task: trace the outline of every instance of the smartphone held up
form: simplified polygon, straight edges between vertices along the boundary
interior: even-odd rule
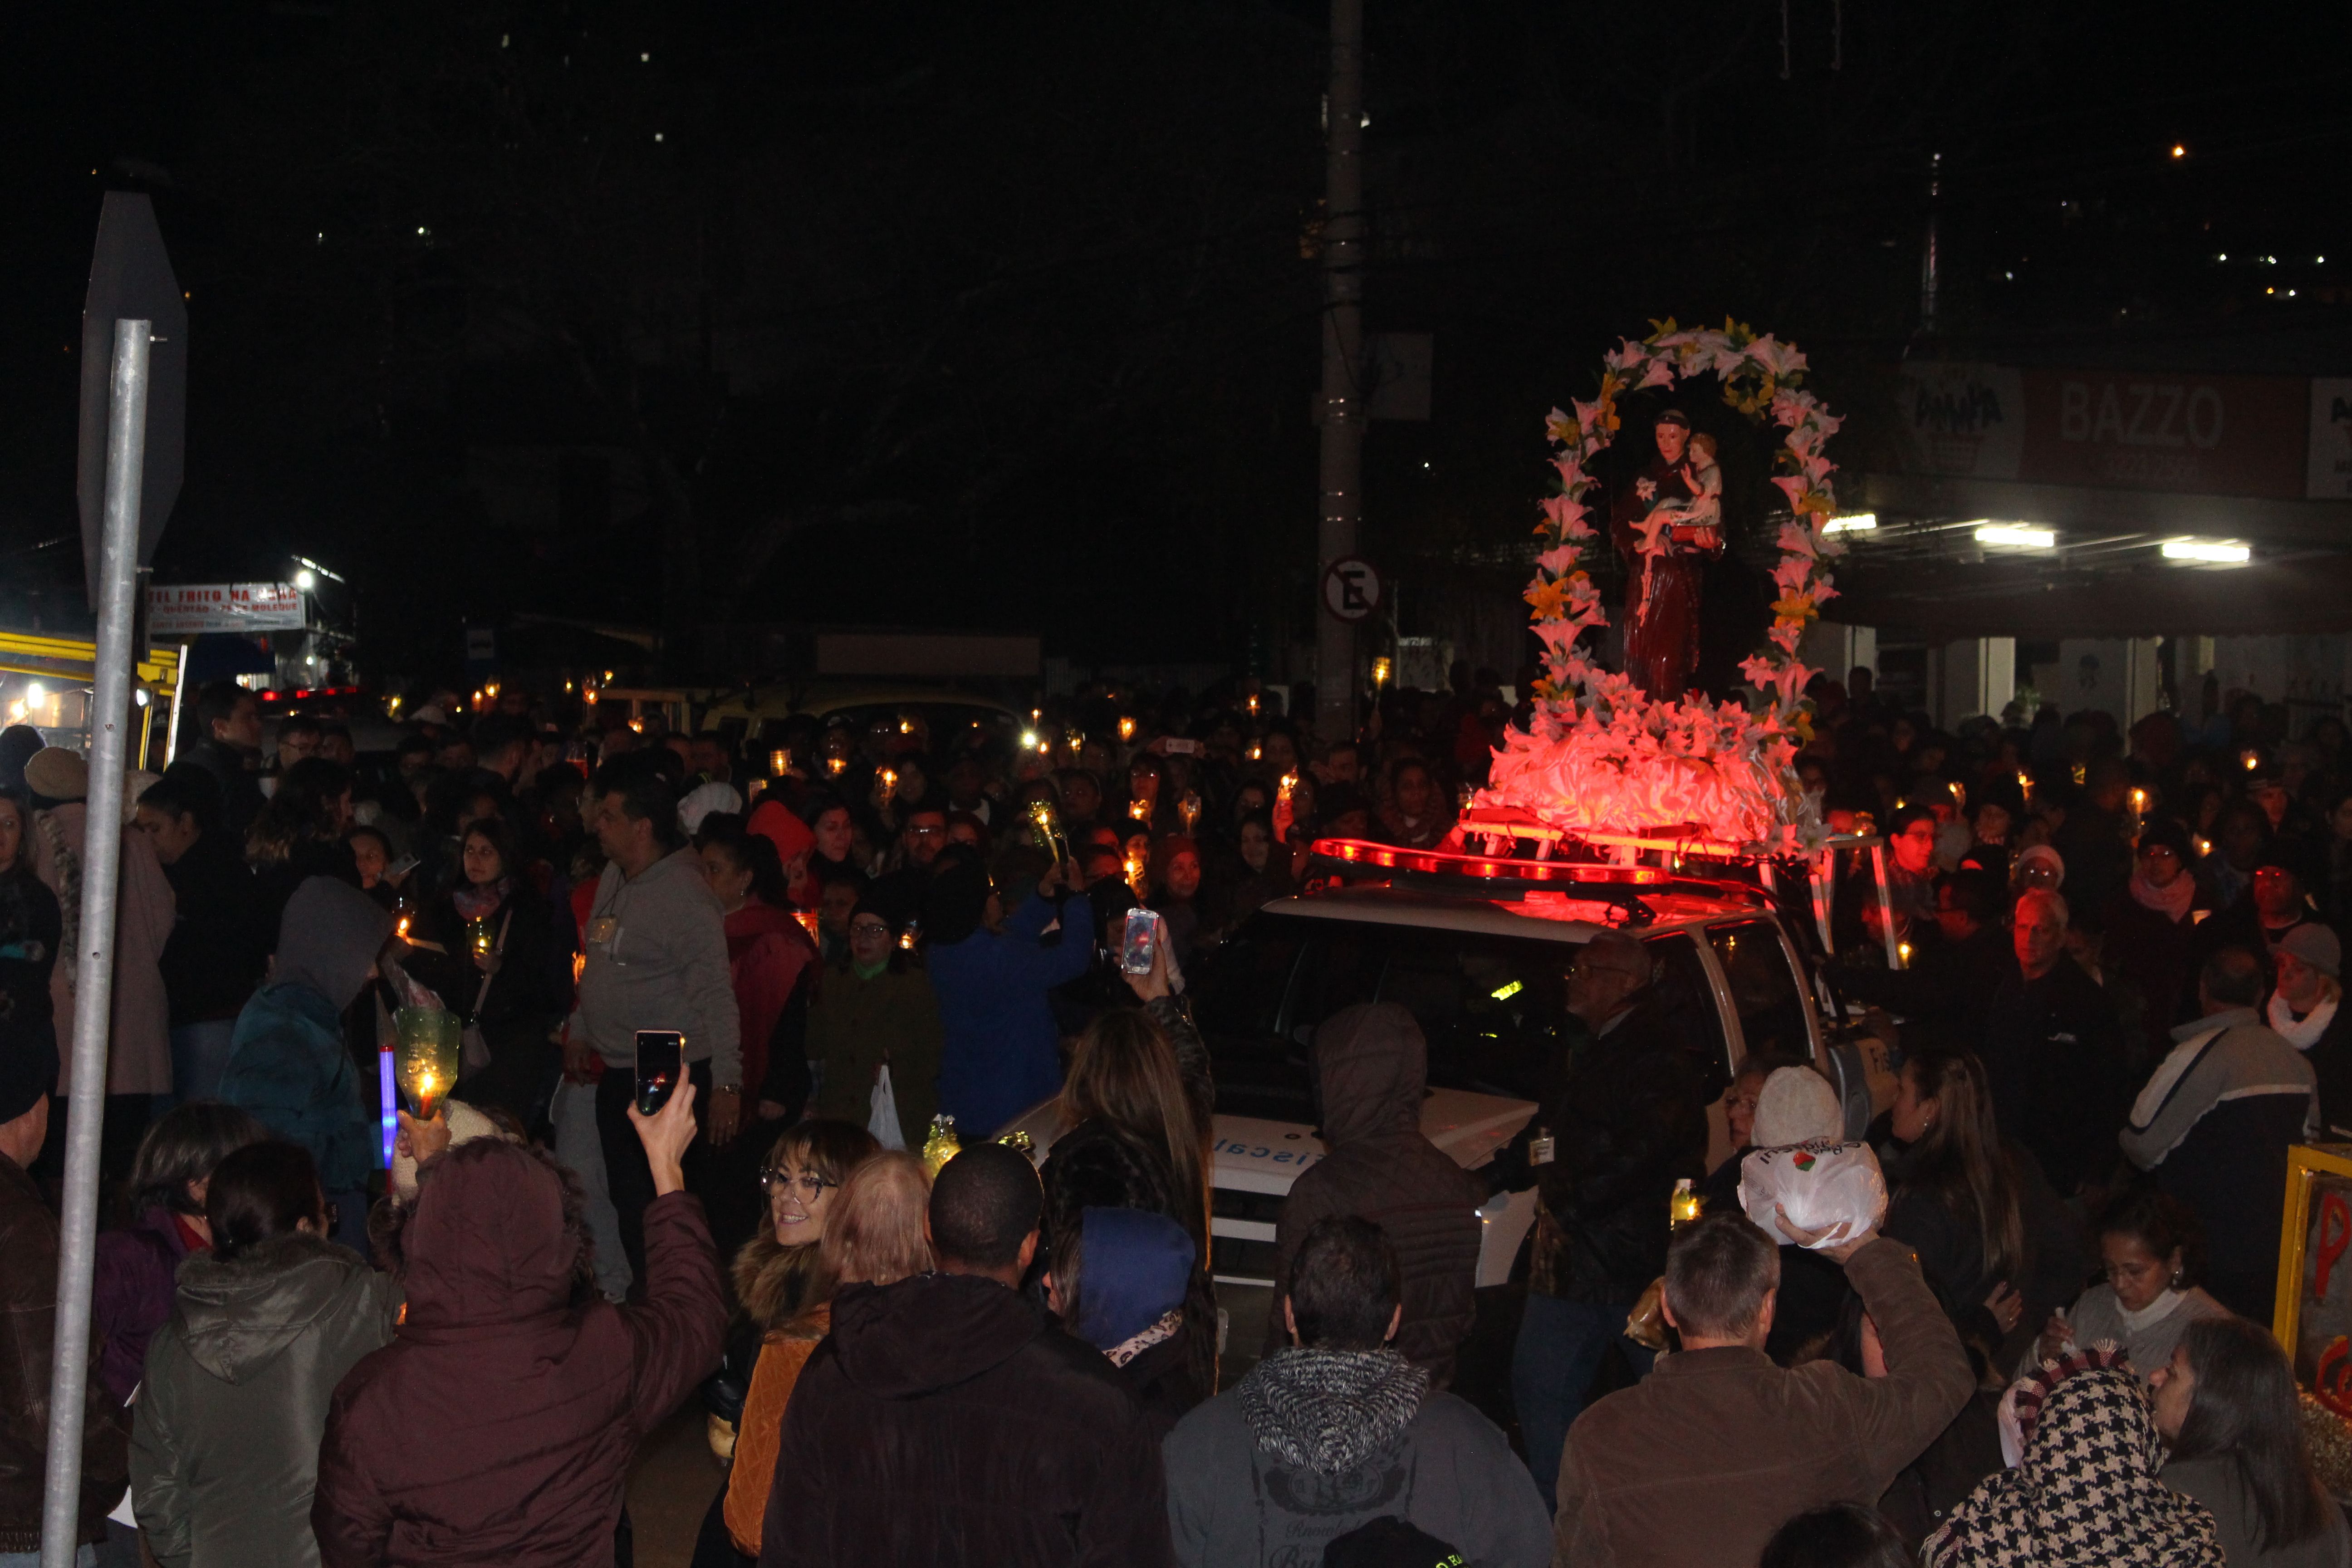
[[[1151,972],[1165,934],[1163,917],[1159,912],[1139,907],[1129,911],[1122,939],[1121,970],[1128,974],[1141,975]]]
[[[634,1100],[640,1114],[650,1117],[658,1113],[672,1097],[686,1074],[683,1056],[686,1036],[678,1031],[640,1030],[635,1034],[635,1073]]]

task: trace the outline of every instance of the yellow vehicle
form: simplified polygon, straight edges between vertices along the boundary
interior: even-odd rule
[[[87,752],[89,742],[89,706],[97,672],[95,642],[26,632],[0,631],[0,713],[7,724],[27,724],[37,728],[49,743]],[[182,648],[175,645],[152,647],[134,670],[132,693],[137,726],[130,753],[134,766],[158,771],[170,761],[172,731],[178,712],[183,683]]]

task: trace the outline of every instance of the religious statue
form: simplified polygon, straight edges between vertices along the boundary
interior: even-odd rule
[[[1653,427],[1656,454],[1611,501],[1612,541],[1631,568],[1624,616],[1625,671],[1641,689],[1655,700],[1670,702],[1685,695],[1698,658],[1702,581],[1706,559],[1722,552],[1721,477],[1712,437],[1692,433],[1687,417],[1676,408],[1662,410]]]

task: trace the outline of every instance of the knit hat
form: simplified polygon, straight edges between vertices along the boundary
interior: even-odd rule
[[[1843,1137],[1843,1116],[1835,1089],[1822,1074],[1808,1067],[1784,1067],[1770,1073],[1760,1091],[1754,1118],[1752,1142],[1759,1148],[1783,1147],[1818,1140],[1841,1141]]]
[[[679,802],[678,815],[681,826],[689,835],[698,832],[705,818],[714,814],[740,815],[743,809],[742,796],[730,784],[714,781],[701,784],[687,794]]]
[[[62,803],[84,800],[88,792],[88,768],[85,759],[78,752],[57,747],[47,747],[33,755],[25,767],[25,783],[30,795]]]
[[[2290,953],[2305,964],[2332,978],[2340,978],[2341,949],[2339,939],[2331,928],[2315,921],[2305,921],[2290,928],[2275,945],[2277,951]]]
[[[34,1109],[44,1096],[54,1092],[59,1071],[59,1059],[53,1033],[46,1029],[24,1030],[25,1037],[0,1049],[0,1124],[13,1121]]]
[[[1145,1330],[1184,1302],[1197,1253],[1192,1239],[1181,1225],[1164,1215],[1145,1210],[1092,1207],[1082,1212],[1079,1309],[1074,1328],[1079,1336],[1107,1353]]]
[[[2151,817],[2145,822],[2138,837],[2137,851],[2142,852],[2158,846],[2169,847],[2184,864],[2192,863],[2196,858],[2192,851],[2189,831],[2181,824],[2168,817]]]
[[[2031,846],[2018,856],[2013,868],[2014,872],[2021,877],[2026,868],[2038,862],[2046,862],[2054,875],[2054,887],[2063,888],[2065,877],[2065,867],[2063,859],[2057,850],[2046,844]]]

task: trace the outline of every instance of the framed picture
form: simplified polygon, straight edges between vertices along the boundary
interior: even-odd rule
[[[2326,1407],[2352,1420],[2352,1143],[2293,1146],[2289,1152],[2273,1335],[2292,1359],[2298,1382]]]

